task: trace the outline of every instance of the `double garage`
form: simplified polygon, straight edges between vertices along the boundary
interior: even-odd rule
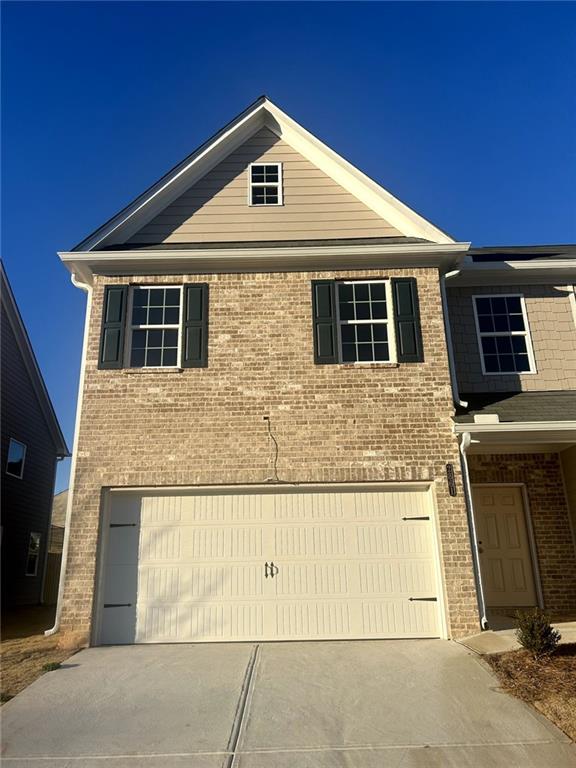
[[[112,490],[107,493],[103,517],[94,643],[102,644],[438,637],[446,635],[443,613],[442,584],[433,488],[427,483],[404,486],[363,485],[230,487],[188,489]]]

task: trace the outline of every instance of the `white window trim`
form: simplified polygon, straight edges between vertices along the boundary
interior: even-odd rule
[[[38,569],[39,565],[41,548],[42,544],[42,533],[35,531],[31,531],[29,535],[29,540],[26,558],[25,575],[27,577],[36,577],[38,574]],[[28,572],[28,563],[30,556],[30,544],[32,536],[38,536],[38,551],[36,559],[35,568],[34,573]]]
[[[482,372],[484,376],[514,376],[533,375],[537,373],[531,335],[526,308],[524,295],[520,293],[509,293],[478,294],[473,294],[472,299],[478,347]],[[527,371],[515,372],[489,372],[485,370],[484,354],[482,346],[482,338],[485,337],[506,336],[525,336],[529,364],[531,368]],[[484,298],[495,298],[501,298],[503,297],[520,298],[525,331],[485,332],[480,332],[476,300]]]
[[[283,174],[282,163],[266,162],[261,161],[252,163],[248,166],[248,205],[251,207],[277,207],[283,205]],[[252,168],[256,166],[275,166],[278,171],[278,182],[274,183],[266,182],[252,182]],[[256,187],[271,187],[273,186],[277,187],[278,199],[278,203],[252,203],[252,189]]]
[[[360,366],[383,365],[397,364],[397,354],[393,308],[393,302],[391,281],[388,277],[387,279],[347,280],[336,280],[336,295],[335,299],[336,307],[338,358],[339,364]],[[339,307],[339,290],[338,286],[342,284],[372,284],[374,283],[384,283],[386,287],[387,318],[376,320],[370,319],[366,320],[344,321],[340,320]],[[360,325],[363,324],[383,324],[387,326],[388,332],[389,359],[376,361],[358,361],[350,362],[342,360],[342,348],[341,327],[344,325]]]
[[[127,310],[126,335],[126,339],[124,355],[124,368],[134,370],[157,370],[172,371],[181,369],[182,339],[183,317],[183,285],[165,284],[152,285],[148,284],[134,284],[129,286],[129,294]],[[178,325],[174,324],[166,325],[132,325],[132,314],[134,290],[143,289],[179,289],[180,295],[180,321]],[[178,337],[177,362],[175,366],[131,366],[132,336],[134,330],[163,330],[166,329],[178,329]]]
[[[26,459],[27,449],[27,445],[20,441],[16,439],[11,437],[9,440],[8,453],[6,459],[5,473],[10,476],[19,479],[23,479],[23,476]],[[20,474],[16,474],[8,470],[8,460],[10,452],[10,446],[12,443],[16,443],[24,448],[24,452],[22,461],[21,472]]]

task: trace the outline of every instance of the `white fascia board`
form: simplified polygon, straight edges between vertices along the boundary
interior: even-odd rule
[[[395,244],[343,245],[278,247],[158,250],[137,251],[59,252],[59,256],[69,270],[91,284],[93,274],[121,275],[146,274],[241,272],[260,271],[264,272],[378,268],[401,267],[421,267],[444,268],[457,262],[469,248],[469,243],[455,243],[447,245],[424,243]]]
[[[564,433],[573,432],[576,437],[576,421],[541,421],[537,422],[501,422],[498,424],[480,424],[472,422],[464,423],[460,422],[453,424],[453,429],[456,434],[461,434],[465,433],[476,434],[489,433],[495,435],[504,436],[510,433],[553,433]]]
[[[262,99],[247,113],[243,113],[224,130],[177,166],[139,197],[77,246],[76,251],[86,251],[127,240],[261,128],[266,126],[357,198],[407,237],[415,237],[443,244],[454,244],[454,240],[400,201],[306,130],[267,99]]]
[[[265,106],[269,114],[276,122],[267,119],[267,126],[317,167],[406,236],[422,238],[437,243],[455,243],[450,236],[429,222],[394,196],[300,125],[271,102],[266,100]]]
[[[534,261],[518,262],[507,261],[501,262],[473,262],[467,258],[460,265],[460,272],[453,277],[448,276],[448,287],[468,287],[486,285],[515,284],[526,283],[552,284],[576,282],[576,260],[560,259],[552,259],[538,262]]]

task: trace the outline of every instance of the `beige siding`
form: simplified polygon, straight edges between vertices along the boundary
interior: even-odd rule
[[[372,237],[398,237],[402,234],[312,164],[269,130],[262,129],[210,172],[130,239],[129,243],[186,242],[211,242]],[[252,207],[248,205],[248,165],[254,162],[282,162],[284,203],[280,206]]]
[[[568,390],[576,388],[576,328],[569,298],[569,291],[564,287],[545,285],[518,285],[502,287],[451,288],[448,293],[448,303],[459,389],[462,393],[511,391]],[[519,294],[524,295],[537,372],[533,374],[483,375],[481,365],[473,308],[473,296],[491,294]]]

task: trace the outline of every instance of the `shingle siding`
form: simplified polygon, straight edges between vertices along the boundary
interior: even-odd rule
[[[481,392],[567,390],[576,388],[576,327],[569,296],[569,291],[565,286],[535,285],[514,285],[516,286],[450,288],[448,292],[448,304],[459,391],[468,393]],[[524,295],[537,372],[533,374],[483,375],[475,325],[472,296],[478,295],[518,293]]]
[[[4,606],[39,603],[41,599],[41,590],[44,564],[48,540],[56,457],[56,450],[7,315],[2,306],[1,425],[1,464],[2,550],[2,601]],[[27,445],[23,479],[19,479],[5,473],[9,439],[13,438]],[[42,533],[41,553],[37,576],[25,576],[30,531]]]
[[[154,372],[97,369],[103,290],[105,284],[139,282],[142,278],[95,278],[79,438],[66,587],[62,618],[64,629],[90,633],[103,488],[123,486],[185,486],[263,483],[271,476],[273,458],[264,415],[269,417],[279,446],[278,475],[282,481],[325,483],[381,481],[433,481],[436,497],[451,634],[468,634],[478,629],[478,615],[457,442],[451,428],[453,411],[437,270],[429,269],[250,274],[184,275],[181,282],[209,282],[210,298],[208,368]],[[423,325],[424,362],[398,365],[315,365],[313,355],[311,281],[315,279],[387,277],[416,277]],[[454,464],[458,496],[450,497],[446,477],[446,463]],[[175,276],[146,277],[145,282],[173,284],[179,281]]]

